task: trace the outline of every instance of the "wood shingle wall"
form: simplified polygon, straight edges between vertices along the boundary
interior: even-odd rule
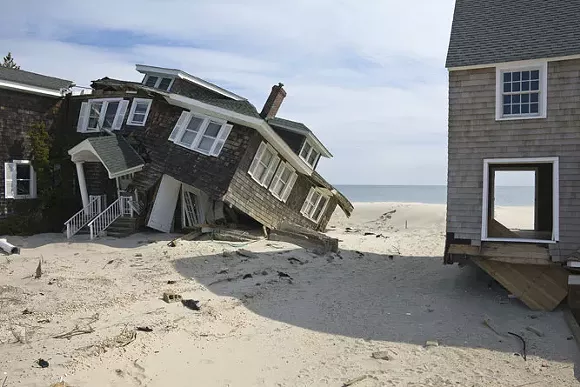
[[[447,232],[454,233],[456,239],[470,239],[475,246],[480,244],[482,216],[483,158],[518,158],[559,157],[560,195],[560,244],[549,245],[553,259],[563,258],[580,248],[580,60],[568,60],[548,63],[548,95],[547,118],[499,121],[495,120],[496,76],[495,68],[455,71],[449,72],[449,102]]]

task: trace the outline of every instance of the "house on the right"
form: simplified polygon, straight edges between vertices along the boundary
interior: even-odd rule
[[[524,2],[513,0],[457,0],[454,15],[446,66],[449,72],[448,182],[445,263],[453,263],[467,259],[472,260],[532,309],[554,309],[570,293],[569,302],[574,303],[574,286],[580,283],[579,278],[569,272],[580,266],[578,251],[580,247],[580,27],[580,1],[532,0]],[[534,202],[532,218],[528,227],[513,227],[502,220],[496,209],[497,186],[509,179],[511,173],[528,174],[534,183]]]

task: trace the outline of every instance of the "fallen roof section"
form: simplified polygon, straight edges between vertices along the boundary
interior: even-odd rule
[[[75,84],[71,81],[17,69],[1,67],[0,65],[0,87],[20,90],[38,94],[42,94],[56,96],[63,96],[63,90],[67,90]]]
[[[145,163],[141,157],[121,135],[106,135],[108,136],[92,137],[86,139],[68,151],[69,155],[76,161],[74,157],[82,152],[90,152],[99,159],[108,171],[109,178],[113,178],[141,170]]]
[[[320,152],[322,156],[329,158],[333,157],[330,152],[308,127],[304,124],[300,122],[289,120],[278,117],[274,117],[267,120],[270,125],[285,130],[304,135],[308,139],[317,147]]]
[[[311,176],[312,180],[317,184],[329,190],[337,200],[338,204],[347,216],[350,217],[354,209],[354,205],[340,192],[329,183],[317,172],[313,172]]]

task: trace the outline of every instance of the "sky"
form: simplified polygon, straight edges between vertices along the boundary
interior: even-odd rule
[[[444,67],[454,5],[454,0],[299,0],[287,1],[265,0],[210,0],[135,0],[90,2],[74,0],[61,0],[57,4],[44,0],[20,0],[3,6],[0,15],[0,55],[10,51],[22,69],[71,80],[81,86],[89,86],[91,80],[107,77],[141,81],[142,75],[134,70],[137,63],[179,69],[212,82],[247,98],[260,110],[274,84],[284,82],[287,95],[277,116],[305,123],[333,153],[334,158],[321,160],[318,171],[333,184],[433,185],[446,183],[447,131],[447,71]]]

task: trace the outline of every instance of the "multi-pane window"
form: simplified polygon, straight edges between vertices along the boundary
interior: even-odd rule
[[[268,187],[274,175],[274,172],[280,160],[275,150],[269,145],[264,142],[262,142],[259,147],[248,171],[254,180],[264,187]]]
[[[270,191],[275,197],[284,202],[286,202],[291,192],[295,182],[297,178],[295,171],[289,164],[285,162],[281,162],[274,177],[270,186]]]
[[[503,116],[532,115],[538,115],[540,111],[540,69],[535,70],[507,71],[502,72],[502,86]]]
[[[29,160],[15,160],[11,162],[4,163],[4,177],[5,189],[4,194],[5,198],[22,199],[36,198],[36,175],[33,166]]]
[[[129,101],[118,98],[115,99],[99,99],[91,100],[82,103],[77,127],[77,131],[82,132],[95,132],[103,130],[120,130],[124,117],[128,107]]]
[[[320,153],[312,146],[310,142],[306,141],[305,141],[300,152],[300,157],[313,168],[315,167],[317,163],[320,156]]]
[[[144,85],[149,87],[156,88],[166,91],[170,91],[169,90],[173,82],[173,78],[168,77],[164,77],[152,75],[146,75],[143,82]]]
[[[329,201],[329,197],[324,195],[321,191],[312,187],[303,205],[301,212],[304,216],[318,224],[324,212]]]
[[[179,145],[206,155],[217,156],[219,155],[228,137],[233,126],[225,121],[199,114],[183,111],[169,138],[169,140]]]
[[[137,126],[144,126],[151,106],[152,100],[149,99],[135,98],[132,103],[129,115],[127,119],[127,124]]]

